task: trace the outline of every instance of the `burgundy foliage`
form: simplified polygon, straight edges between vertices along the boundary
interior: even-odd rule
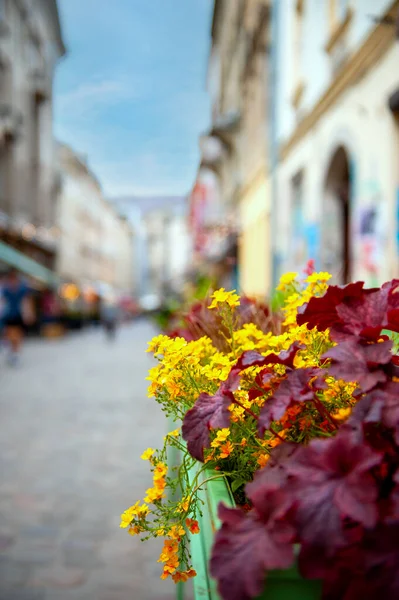
[[[170,325],[168,335],[175,337],[177,336],[185,338],[187,341],[196,340],[206,335],[210,338],[215,346],[218,350],[228,352],[229,348],[226,338],[230,337],[228,332],[218,311],[214,310],[209,310],[210,298],[205,299],[207,300],[195,302],[186,314],[177,313],[175,321]],[[272,313],[267,305],[244,296],[240,296],[240,304],[235,310],[236,323],[238,328],[242,328],[245,323],[254,323],[259,329],[265,333],[271,332],[275,334],[279,333],[282,319],[280,315]]]
[[[380,343],[365,343],[358,338],[352,338],[342,342],[325,353],[322,357],[331,359],[331,365],[329,368],[330,375],[349,382],[353,381],[357,381],[361,390],[365,392],[373,388],[379,383],[385,382],[387,378],[384,368],[391,360],[392,356],[391,352],[392,346],[392,342],[388,340]]]
[[[234,396],[232,390],[238,386],[239,378],[237,370],[232,370],[227,380],[223,382],[216,393],[212,396],[206,393],[201,393],[194,406],[186,414],[183,421],[182,432],[183,439],[187,442],[187,447],[191,455],[198,460],[204,462],[204,448],[210,447],[210,441],[209,430],[212,428],[224,428],[229,426],[230,422],[230,414],[228,409],[230,405],[234,400]]]
[[[287,567],[293,562],[293,545],[299,545],[298,566],[303,577],[323,580],[323,600],[373,600],[382,597],[386,600],[399,599],[399,360],[392,353],[392,343],[382,332],[387,329],[399,333],[399,280],[392,280],[379,289],[365,290],[362,282],[341,286],[330,286],[323,297],[311,299],[298,316],[298,323],[324,330],[328,328],[336,345],[324,354],[323,369],[295,369],[293,363],[299,344],[294,345],[284,354],[263,356],[255,352],[244,353],[233,370],[232,378],[253,365],[266,367],[257,377],[253,398],[268,390],[269,396],[258,417],[259,436],[295,402],[313,402],[318,409],[317,391],[322,389],[326,374],[346,381],[358,381],[357,403],[348,422],[340,426],[334,435],[325,439],[314,439],[307,446],[284,443],[274,450],[267,464],[245,488],[253,507],[250,513],[220,508],[222,528],[216,535],[211,562],[211,572],[217,578],[221,597],[226,600],[245,600],[256,597],[267,583],[268,571]],[[211,401],[215,407],[215,420],[226,426],[224,407],[231,401],[231,387],[225,382]],[[285,364],[287,374],[279,378],[272,377],[267,365]],[[213,426],[213,413],[202,408],[207,427]],[[199,455],[203,441],[209,444],[202,429],[195,447]]]
[[[275,353],[271,353],[265,356],[256,351],[252,351],[252,350],[244,352],[237,362],[235,368],[242,370],[254,366],[264,366],[274,364],[280,364],[292,368],[294,367],[294,360],[296,355],[304,346],[296,342],[294,342],[287,351],[281,351],[277,356]]]
[[[281,419],[289,406],[295,402],[302,402],[311,400],[315,397],[315,392],[310,386],[310,379],[319,373],[319,369],[309,368],[299,368],[289,372],[286,379],[283,380],[276,391],[268,400],[263,407],[259,415],[258,426],[260,436],[263,437],[266,429],[268,429],[273,421]]]
[[[214,550],[210,565],[211,574],[218,579],[220,592],[223,598],[231,600],[248,600],[259,595],[262,590],[267,570],[288,568],[293,563],[294,557],[292,542],[295,530],[285,519],[279,504],[278,495],[270,498],[268,514],[261,515],[253,511],[247,514],[239,509],[231,509],[221,505],[219,509],[219,516],[223,523],[215,538]]]

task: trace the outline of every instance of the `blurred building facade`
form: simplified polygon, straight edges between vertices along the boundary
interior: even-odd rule
[[[200,139],[202,157],[197,179],[191,197],[191,224],[196,242],[197,261],[205,263],[205,269],[213,268],[220,285],[239,288],[248,295],[262,297],[269,293],[270,273],[270,210],[267,172],[268,162],[268,96],[267,91],[269,60],[268,44],[270,25],[270,10],[268,0],[242,0],[234,2],[215,0],[212,23],[211,44],[208,72],[208,86],[212,110],[212,122],[210,131]]]
[[[59,60],[65,53],[57,8],[56,0],[40,0],[33,2],[26,0],[1,0],[0,5],[0,235],[1,240],[0,257],[4,264],[11,264],[40,279],[51,279],[51,273],[54,268],[57,240],[57,231],[55,227],[55,214],[59,185],[54,162],[53,122],[52,116],[53,100],[52,86],[55,69]]]
[[[154,305],[162,303],[167,297],[179,295],[181,291],[191,264],[191,242],[187,217],[188,203],[186,197],[140,197],[133,196],[129,197],[114,198],[112,202],[119,212],[126,217],[135,233],[135,251],[137,275],[137,296],[141,298],[148,298]]]
[[[57,223],[60,233],[56,270],[63,283],[72,283],[84,292],[87,288],[100,295],[114,294],[119,295],[132,295],[134,291],[134,275],[135,267],[133,234],[129,224],[105,198],[98,180],[88,167],[86,160],[77,154],[68,146],[59,143],[57,151],[59,170],[62,183],[57,212]]]
[[[399,205],[399,45],[395,37],[395,22],[399,8],[399,2],[390,0],[332,0],[320,2],[316,0],[273,0],[273,111],[271,117],[274,121],[272,186],[274,268],[276,278],[283,270],[300,270],[308,258],[316,258],[316,267],[332,272],[337,283],[358,279],[374,284],[398,275]]]

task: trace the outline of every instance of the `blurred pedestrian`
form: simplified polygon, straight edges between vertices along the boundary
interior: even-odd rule
[[[4,310],[3,319],[6,339],[9,345],[9,354],[8,361],[10,365],[15,365],[18,361],[21,348],[23,341],[25,327],[33,323],[33,309],[29,289],[20,277],[15,269],[12,269],[8,272],[2,293],[4,304]]]
[[[118,306],[116,300],[113,296],[108,296],[101,300],[100,311],[100,319],[109,340],[113,340],[115,337],[118,319],[118,313],[119,315]]]

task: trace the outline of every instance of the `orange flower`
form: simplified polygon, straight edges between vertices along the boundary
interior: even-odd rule
[[[160,577],[162,578],[160,579],[166,579],[168,576],[173,574],[176,570],[179,563],[177,563],[176,567],[174,566],[165,565],[163,571],[163,572]]]
[[[278,438],[276,437],[272,439],[271,439],[268,444],[271,448],[273,448],[280,444],[281,442],[282,441]]]
[[[165,540],[164,542],[164,546],[161,554],[158,560],[158,562],[168,563],[178,552],[178,542],[175,540]]]
[[[309,416],[308,416],[301,418],[299,421],[299,427],[300,431],[304,431],[303,430],[308,428],[311,424],[311,420]]]
[[[197,574],[195,570],[193,569],[189,569],[189,570],[182,572],[177,571],[177,572],[172,575],[172,578],[175,583],[181,582],[185,582],[190,578],[195,577]]]
[[[180,525],[173,525],[167,534],[169,538],[173,539],[174,540],[180,540],[180,539],[184,534],[185,536],[185,531],[183,527]]]
[[[196,534],[200,532],[198,521],[193,519],[187,518],[186,521],[186,525],[191,533],[194,534]]]
[[[230,442],[225,442],[227,443],[221,445],[220,448],[220,458],[226,458],[233,452],[234,448],[232,443]]]
[[[287,409],[284,415],[280,421],[281,425],[285,428],[290,428],[293,424],[292,422],[298,414],[302,411],[302,407],[301,407],[297,405],[291,407]]]
[[[267,463],[270,458],[270,455],[266,454],[262,454],[257,458],[257,462],[261,468],[265,467]]]
[[[204,462],[206,463],[214,459],[214,453],[212,450],[205,458]]]

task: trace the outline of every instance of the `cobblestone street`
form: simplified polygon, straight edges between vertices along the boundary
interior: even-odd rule
[[[148,465],[138,458],[145,447],[158,444],[166,430],[165,418],[157,406],[146,397],[146,372],[152,361],[143,351],[154,332],[149,323],[141,322],[120,330],[114,343],[107,343],[102,331],[88,331],[58,340],[29,341],[24,350],[21,365],[15,369],[7,368],[3,349],[0,355],[0,473],[0,600],[171,600],[175,595],[175,584],[159,580],[161,565],[156,563],[161,547],[161,541],[143,544],[119,528],[119,514],[142,496],[152,480]]]

